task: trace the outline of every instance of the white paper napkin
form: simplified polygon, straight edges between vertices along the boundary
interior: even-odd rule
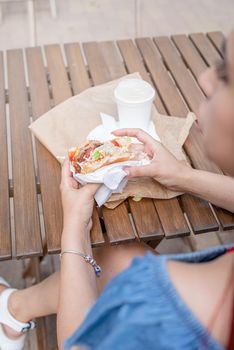
[[[87,139],[90,140],[94,139],[98,140],[102,142],[115,138],[115,137],[111,132],[117,129],[121,128],[121,127],[120,123],[116,121],[114,117],[111,116],[104,113],[100,113],[101,122],[102,122],[99,126],[94,129],[88,134]],[[151,121],[148,130],[143,130],[145,131],[155,139],[160,142],[161,142],[160,138],[156,131],[153,121]],[[134,138],[134,142],[136,143],[140,142],[138,140]]]
[[[113,164],[101,168],[91,173],[85,174],[73,174],[74,178],[83,185],[89,183],[98,183],[102,184],[96,193],[95,198],[96,201],[99,207],[102,205],[108,200],[112,193],[121,193],[126,185],[127,183],[127,173],[123,169],[123,167],[128,166],[140,166],[149,164],[151,162],[147,159],[143,159],[139,161],[132,160]]]

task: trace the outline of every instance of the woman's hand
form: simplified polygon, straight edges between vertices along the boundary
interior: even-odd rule
[[[62,176],[60,188],[61,192],[63,209],[64,221],[64,229],[76,227],[78,229],[86,232],[91,230],[92,225],[92,218],[91,220],[94,204],[94,195],[101,184],[88,184],[82,187],[77,181],[73,178],[69,168],[69,161],[65,161],[62,168]]]
[[[128,172],[130,177],[143,177],[147,176],[153,178],[160,183],[170,189],[178,191],[182,190],[183,181],[182,178],[186,173],[192,170],[192,168],[188,167],[185,163],[176,159],[163,145],[141,129],[136,129],[133,128],[129,129],[120,129],[113,132],[114,136],[125,136],[134,137],[144,144],[142,145],[135,145],[136,149],[142,150],[148,155],[152,162],[148,165],[143,166],[131,167],[124,168],[124,170]]]

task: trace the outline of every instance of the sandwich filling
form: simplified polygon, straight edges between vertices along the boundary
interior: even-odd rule
[[[75,173],[79,173],[84,174],[92,172],[106,165],[124,161],[132,159],[135,157],[134,153],[130,151],[131,138],[127,137],[121,137],[111,140],[107,141],[103,143],[95,140],[87,141],[83,146],[74,148],[69,151],[69,159],[74,169]]]

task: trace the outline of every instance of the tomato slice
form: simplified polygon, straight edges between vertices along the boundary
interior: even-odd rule
[[[68,156],[69,156],[69,160],[72,161],[74,161],[74,157],[76,152],[76,150],[72,151],[69,151]]]
[[[115,140],[111,140],[111,142],[114,146],[119,147],[121,147],[121,145]]]
[[[84,154],[84,156],[87,160],[89,158],[91,153],[93,149],[93,147],[91,147],[87,149]]]

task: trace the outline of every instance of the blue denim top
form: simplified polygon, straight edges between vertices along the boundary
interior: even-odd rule
[[[174,260],[195,263],[200,263],[210,261],[223,254],[231,245],[206,249],[198,252],[174,255],[154,255],[149,252],[143,257],[134,258],[130,267],[119,274],[110,281],[97,301],[88,313],[86,318],[80,327],[65,343],[65,349],[70,349],[75,345],[82,346],[82,349],[109,350],[121,350],[162,349],[195,350],[199,349],[225,350],[207,331],[178,294],[169,277],[167,269],[167,260]]]

